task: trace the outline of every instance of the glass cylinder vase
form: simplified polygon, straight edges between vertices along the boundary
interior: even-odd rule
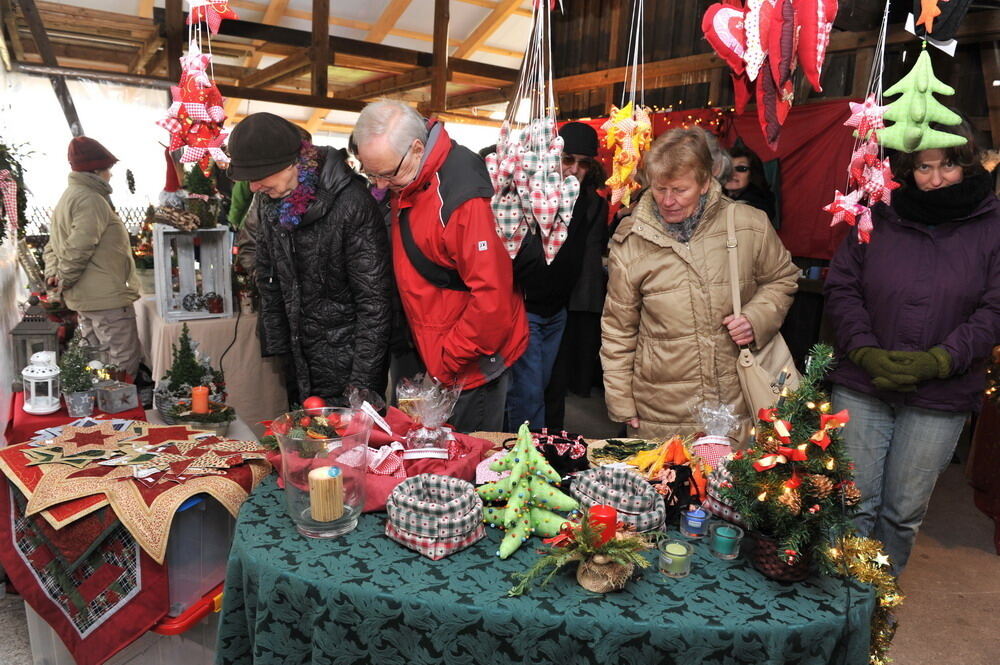
[[[330,538],[346,534],[355,528],[365,502],[365,476],[368,458],[368,442],[373,423],[372,418],[361,410],[328,407],[284,414],[271,424],[281,450],[281,470],[287,509],[299,532],[309,537]]]

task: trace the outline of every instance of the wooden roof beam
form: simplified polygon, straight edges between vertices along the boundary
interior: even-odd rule
[[[147,65],[150,60],[157,52],[161,44],[162,40],[158,32],[155,29],[140,47],[129,67],[129,71],[133,73],[143,74],[147,74]]]
[[[152,18],[153,13],[153,0],[139,0],[138,12],[138,16],[142,18]]]
[[[502,0],[496,4],[492,10],[473,32],[453,54],[455,58],[464,58],[476,51],[516,10],[520,8],[521,0]]]
[[[426,67],[421,67],[401,74],[380,79],[370,82],[357,85],[340,91],[338,97],[345,99],[370,99],[389,95],[427,86],[433,81],[433,69]]]
[[[36,46],[45,65],[58,67],[58,62],[48,38],[41,17],[35,4],[34,0],[19,0],[21,11],[31,31]],[[84,131],[64,77],[51,76],[50,80],[59,103],[62,108],[70,130],[74,137],[82,136]]]
[[[286,57],[264,68],[252,72],[239,81],[241,86],[247,88],[262,87],[266,85],[272,85],[280,81],[297,75],[310,68],[313,61],[311,51],[307,49]]]
[[[391,0],[378,19],[372,26],[365,38],[366,41],[380,43],[387,35],[394,26],[400,17],[410,5],[411,0]]]
[[[10,49],[15,60],[22,60],[24,56],[23,46],[17,30],[16,16],[10,0],[0,0],[0,11],[3,15],[3,23],[7,29],[7,36],[10,41]]]
[[[313,0],[312,43],[310,51],[311,65],[311,91],[314,96],[326,96],[328,92],[328,69],[331,59],[329,32],[329,20],[330,0]]]
[[[434,0],[434,25],[433,57],[430,106],[431,111],[444,111],[447,107],[447,84],[450,77],[448,65],[449,56],[448,51],[448,40],[450,16],[449,0]]]

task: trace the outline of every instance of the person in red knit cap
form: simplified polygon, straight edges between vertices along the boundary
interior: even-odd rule
[[[134,285],[137,281],[128,232],[111,204],[111,168],[119,160],[99,142],[81,135],[71,140],[68,150],[68,158],[72,171],[69,175],[69,184],[52,213],[49,241],[44,251],[45,271],[48,286],[61,294],[63,302],[78,313],[81,334],[91,346],[107,349],[112,363],[132,376],[136,376],[142,354],[132,302],[140,297]]]

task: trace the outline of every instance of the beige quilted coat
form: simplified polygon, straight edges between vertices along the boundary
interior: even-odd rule
[[[740,415],[748,416],[735,368],[738,350],[721,320],[733,313],[726,244],[726,209],[734,205],[743,312],[752,324],[757,344],[765,344],[779,330],[797,287],[797,269],[762,211],[722,196],[721,189],[713,179],[701,223],[688,243],[681,243],[667,235],[657,217],[651,191],[647,191],[630,217],[623,221],[611,241],[608,292],[602,319],[602,359],[607,410],[611,419],[620,423],[638,415],[641,427],[628,433],[643,438],[693,433],[698,427],[689,411],[692,404],[703,401],[732,404]]]

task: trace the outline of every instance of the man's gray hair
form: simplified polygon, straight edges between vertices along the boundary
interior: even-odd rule
[[[719,183],[723,185],[729,180],[733,172],[733,164],[732,159],[728,152],[720,145],[716,136],[703,128],[699,128],[704,132],[712,159],[712,174]]]
[[[369,104],[361,111],[352,135],[354,145],[360,146],[377,137],[388,136],[388,143],[402,156],[408,149],[415,138],[426,145],[428,134],[425,120],[416,110],[404,103],[396,100],[381,100]]]

